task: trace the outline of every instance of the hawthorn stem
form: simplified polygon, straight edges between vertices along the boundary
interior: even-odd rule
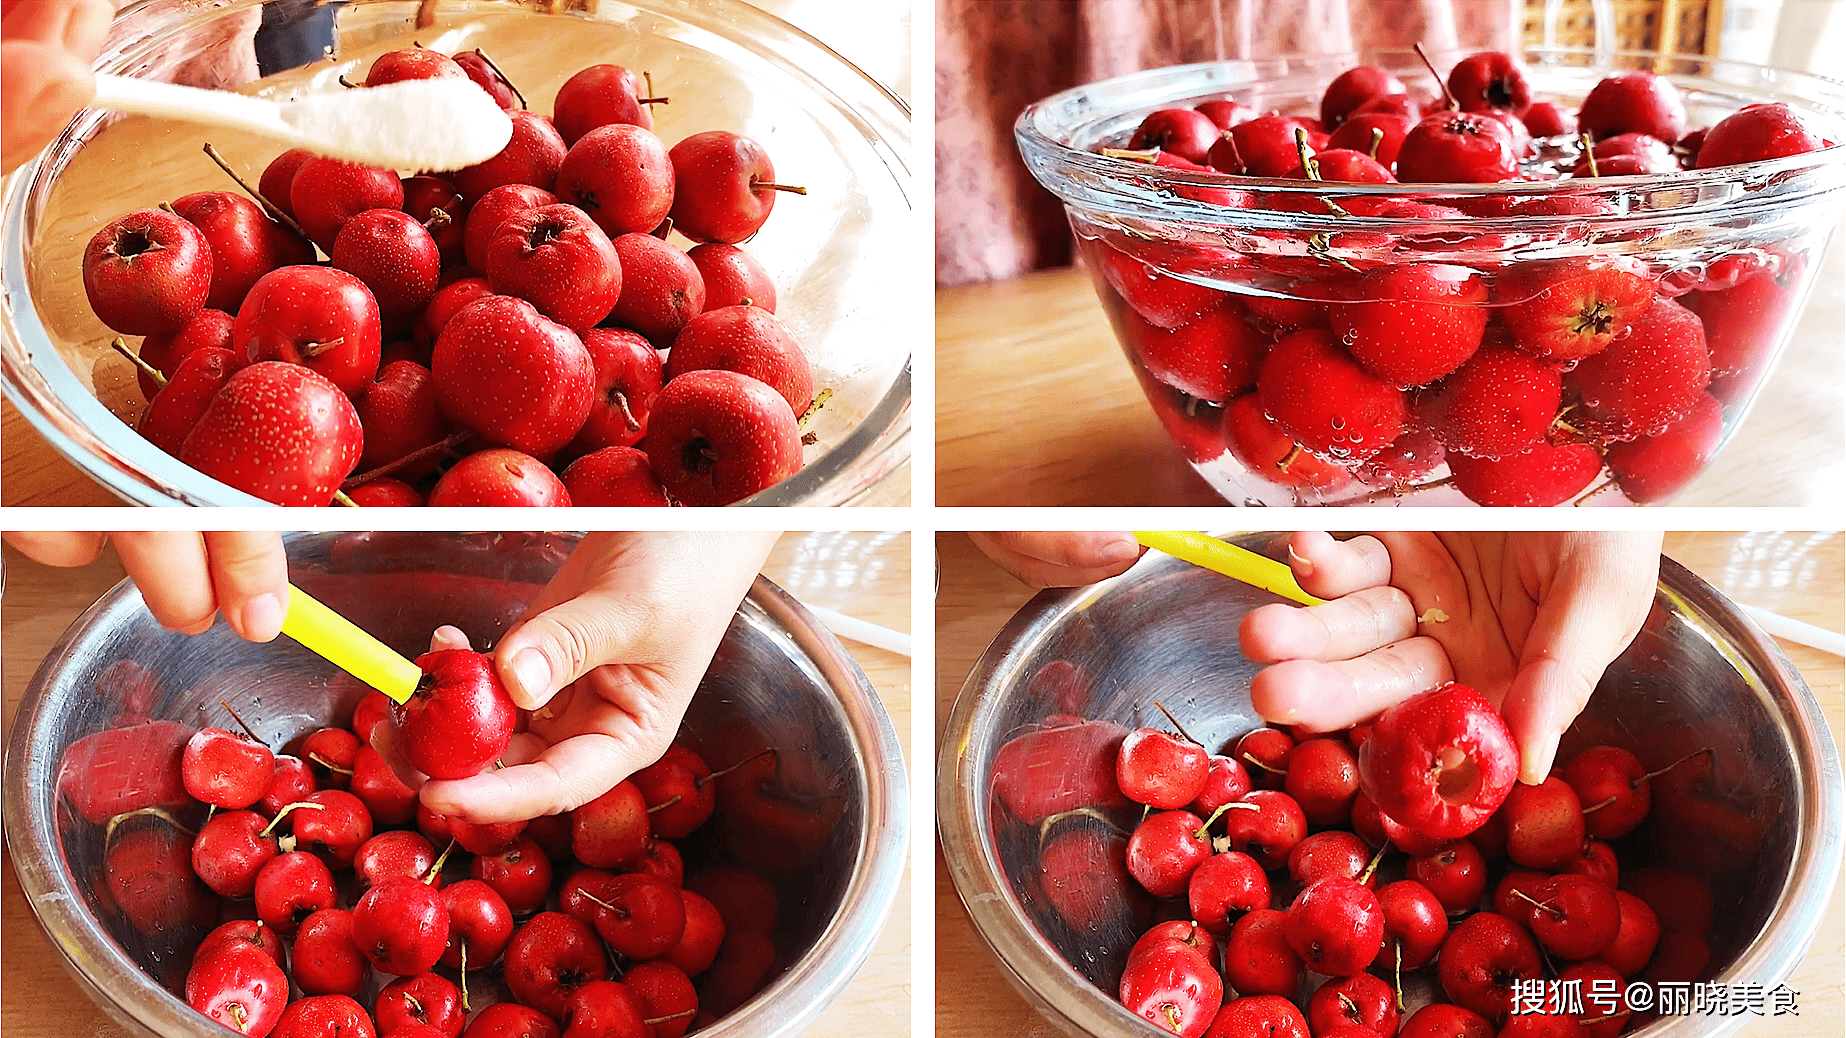
[[[668,97],[658,97],[652,96],[655,91],[651,76],[651,71],[644,71],[643,75],[646,83],[646,93],[651,96],[644,98],[637,98],[637,103],[642,105],[663,104],[671,103]]]
[[[626,395],[618,390],[615,394],[615,402],[623,416],[626,426],[631,433],[639,430],[641,426],[631,409]]]
[[[447,858],[457,844],[453,835],[448,844],[435,861],[424,879],[425,884],[434,886],[446,863]]]
[[[823,388],[818,392],[797,420],[797,429],[804,431],[812,419],[831,398],[835,394],[831,388]]]
[[[1250,753],[1246,751],[1242,756],[1245,761],[1261,770],[1272,774],[1285,775],[1286,773],[1285,769],[1279,769],[1269,765],[1259,760]]]
[[[1617,799],[1617,795],[1611,795],[1604,800],[1594,805],[1587,807],[1581,809],[1581,814],[1588,814],[1613,804]]]
[[[1419,41],[1412,47],[1437,81],[1443,95],[1447,109],[1452,112],[1459,110],[1459,103],[1450,90],[1444,77],[1438,72]]]
[[[1108,148],[1103,148],[1100,153],[1105,157],[1125,159],[1148,164],[1156,164],[1161,152],[1159,148],[1141,150]]]
[[[471,1012],[467,988],[467,942],[464,938],[460,945],[460,981],[461,1005],[465,1013]]]
[[[258,833],[260,837],[266,838],[270,835],[282,818],[295,809],[302,809],[325,810],[325,805],[306,801],[301,801],[284,805],[270,821],[268,825]]]
[[[333,495],[333,503],[346,507],[361,507],[357,502],[352,499],[342,490],[336,489]]]
[[[476,48],[476,52],[495,74],[514,94],[522,110],[526,110],[530,108],[523,94],[512,80],[488,54],[482,48]]]
[[[1695,757],[1702,755],[1715,755],[1713,749],[1709,747],[1704,747],[1691,753],[1658,770],[1643,775],[1631,781],[1631,788],[1638,789],[1640,784],[1671,770]]]
[[[697,1007],[661,1017],[644,1019],[643,1024],[650,1027],[693,1016],[697,1014]]]
[[[1377,159],[1378,150],[1381,145],[1384,134],[1382,129],[1378,127],[1373,127],[1371,134],[1371,142],[1368,150],[1368,154],[1375,162]]]
[[[695,780],[695,788],[701,788],[706,784],[716,780],[766,755],[773,755],[776,751],[772,748],[765,748],[726,768],[711,773],[706,776]]]
[[[759,189],[768,189],[803,195],[807,195],[807,188],[803,186],[787,185],[778,183],[758,181],[752,178],[751,185],[752,192]]]
[[[105,846],[109,843],[118,827],[132,817],[141,816],[155,817],[169,824],[190,836],[197,836],[196,832],[180,823],[177,818],[165,809],[158,807],[147,807],[117,814],[110,819],[105,829]]]
[[[1386,849],[1391,845],[1388,839],[1385,844],[1380,846],[1369,863],[1357,879],[1361,884],[1367,883],[1374,874],[1381,861]]]
[[[326,759],[317,753],[309,753],[308,759],[332,771],[350,776],[353,773],[351,769],[342,767]]]
[[[1361,504],[1398,497],[1425,490],[1435,489],[1452,484],[1454,479],[1452,475],[1424,483],[1408,486],[1394,486],[1382,489],[1353,500],[1350,504]]]
[[[674,794],[673,796],[659,804],[652,806],[646,808],[646,813],[651,814],[657,811],[665,809],[674,805],[682,800],[682,794]]]
[[[126,347],[124,339],[118,336],[111,341],[111,348],[131,361],[141,372],[150,376],[160,387],[164,387],[168,380],[166,376]]]
[[[1585,158],[1589,165],[1591,178],[1600,178],[1596,157],[1594,153],[1593,139],[1588,131],[1581,133],[1579,138],[1583,148]]]
[[[1514,895],[1530,903],[1535,907],[1543,909],[1557,919],[1563,919],[1564,913],[1548,901],[1539,901],[1515,887],[1510,890]]]
[[[267,743],[259,736],[255,732],[226,700],[221,698],[219,703],[252,740],[267,747]]]
[[[1585,502],[1615,486],[1614,478],[1608,478],[1574,500],[1572,504],[1573,507],[1582,507]]]
[[[307,235],[298,222],[264,197],[234,170],[211,143],[206,142],[203,149],[206,154],[274,219],[305,239]]]
[[[1197,745],[1203,745],[1190,734],[1167,707],[1159,700],[1154,700],[1154,704],[1166,717],[1186,740]]]
[[[1402,959],[1402,940],[1394,940],[1394,985],[1396,1006],[1401,1015],[1405,1010],[1401,981]]]
[[[443,440],[361,474],[350,477],[341,484],[341,489],[352,489],[378,478],[391,475],[405,468],[458,447],[472,437],[472,432],[463,431],[451,435]]]

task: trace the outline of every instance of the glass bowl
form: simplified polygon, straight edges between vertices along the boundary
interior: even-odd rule
[[[806,197],[785,197],[746,249],[765,266],[778,288],[778,316],[804,348],[815,370],[815,387],[835,390],[808,427],[815,437],[799,473],[744,502],[765,505],[834,505],[858,500],[910,456],[910,346],[919,339],[911,314],[891,303],[889,289],[913,272],[904,248],[915,232],[908,107],[873,79],[802,31],[737,0],[696,5],[650,0],[554,13],[505,0],[440,0],[432,27],[415,28],[419,4],[408,0],[358,0],[309,15],[333,21],[329,56],[254,48],[253,34],[309,10],[293,0],[240,0],[207,6],[176,0],[142,0],[119,13],[95,68],[101,71],[272,97],[343,89],[338,78],[360,79],[376,55],[417,43],[448,53],[482,47],[510,77],[536,112],[548,113],[559,85],[583,67],[605,61],[648,72],[670,104],[653,106],[656,134],[669,146],[692,133],[720,127],[760,140],[775,161],[779,178],[808,187]],[[85,110],[45,153],[7,178],[0,201],[0,276],[5,292],[4,390],[36,429],[73,463],[132,504],[262,505],[262,501],[206,477],[147,443],[132,428],[145,404],[131,364],[109,348],[113,334],[90,312],[80,278],[82,249],[100,226],[129,211],[200,190],[236,190],[201,150],[208,139],[251,184],[283,146],[262,139],[185,124]]]
[[[978,933],[1027,1002],[1066,1034],[1127,1038],[1156,1033],[1115,998],[1125,957],[1140,932],[1121,911],[1096,913],[1096,926],[1082,933],[1063,920],[1039,883],[1042,828],[1014,813],[995,779],[1006,759],[1034,776],[1013,789],[1069,793],[1100,788],[1092,767],[1101,759],[1113,786],[1113,758],[1084,752],[1110,736],[1071,741],[1025,758],[1002,750],[1017,738],[1080,719],[1109,727],[1115,740],[1137,725],[1168,726],[1153,703],[1159,699],[1208,750],[1227,753],[1234,738],[1264,723],[1251,707],[1247,686],[1259,666],[1241,655],[1235,632],[1246,613],[1282,597],[1152,552],[1124,574],[1085,588],[1041,592],[1014,615],[971,670],[947,718],[936,776],[940,836],[949,873]],[[1840,867],[1846,803],[1839,754],[1821,706],[1781,649],[1736,606],[1691,572],[1663,557],[1654,605],[1635,640],[1605,672],[1586,708],[1560,741],[1559,761],[1598,743],[1623,746],[1654,770],[1705,746],[1715,748],[1710,771],[1668,790],[1655,780],[1653,816],[1614,844],[1622,868],[1674,863],[1707,879],[1715,904],[1709,963],[1698,980],[1773,988],[1791,974],[1821,930]],[[1734,1031],[1753,1017],[1689,1015],[1663,1017],[1630,1033],[1657,1038],[1711,1038]],[[1403,974],[1406,1014],[1431,999],[1434,965]],[[1288,533],[1227,538],[1279,561],[1287,558]],[[1277,905],[1286,908],[1295,890],[1285,871],[1271,878]],[[1109,824],[1131,830],[1142,813],[1104,807]],[[1085,886],[1101,901],[1133,880]],[[1399,879],[1404,856],[1390,852],[1378,868]],[[1046,810],[1080,809],[1086,798],[1078,792]],[[1303,999],[1322,979],[1304,970]],[[1507,863],[1499,862],[1489,877],[1496,884]]]
[[[1097,152],[1124,145],[1147,112],[1228,96],[1260,111],[1315,112],[1328,81],[1359,62],[1386,67],[1415,89],[1429,77],[1414,54],[1388,52],[1207,63],[1140,72],[1056,94],[1025,109],[1014,130],[1033,176],[1061,199],[1106,313],[1157,415],[1187,459],[1227,501],[1245,504],[1467,504],[1648,503],[1670,499],[1735,432],[1797,321],[1846,198],[1846,146],[1741,166],[1658,175],[1556,180],[1577,158],[1569,138],[1543,140],[1528,170],[1554,179],[1500,184],[1360,185],[1243,177],[1159,167]],[[1345,425],[1344,394],[1314,363],[1295,362],[1307,350],[1325,350],[1356,369],[1340,346],[1363,334],[1388,358],[1406,358],[1401,342],[1424,325],[1486,317],[1483,342],[1493,344],[1520,313],[1542,312],[1560,273],[1585,262],[1644,266],[1662,319],[1690,323],[1700,334],[1712,380],[1689,417],[1673,403],[1667,425],[1630,422],[1585,429],[1583,401],[1660,378],[1633,343],[1572,375],[1575,362],[1528,365],[1516,376],[1528,411],[1545,405],[1558,420],[1543,432],[1558,447],[1510,460],[1541,441],[1534,432],[1514,446],[1461,439],[1473,455],[1456,481],[1426,415],[1466,396],[1388,362],[1391,417]],[[1748,103],[1786,102],[1840,142],[1846,85],[1816,76],[1712,59],[1533,48],[1523,53],[1533,97],[1575,105],[1610,71],[1653,68],[1679,87],[1693,127],[1708,126]],[[1465,306],[1443,302],[1356,334],[1364,306],[1408,299],[1395,280],[1417,266],[1468,285]],[[1249,394],[1269,353],[1289,356],[1272,380],[1333,403],[1307,407],[1318,427],[1294,437],[1271,421],[1273,408]],[[1372,215],[1391,200],[1427,203],[1412,215]]]
[[[678,737],[708,760],[725,766],[774,746],[778,771],[762,783],[764,809],[741,798],[681,845],[691,872],[702,864],[731,863],[761,871],[779,892],[775,969],[763,990],[700,1034],[789,1038],[806,1027],[849,982],[869,955],[895,902],[905,862],[908,807],[905,770],[895,730],[864,673],[809,611],[761,576],[742,603],[690,705]],[[81,616],[43,660],[21,699],[7,747],[4,776],[6,837],[22,888],[67,970],[105,1013],[132,1035],[198,1038],[228,1034],[178,998],[199,932],[143,935],[101,897],[108,831],[75,810],[62,762],[67,748],[85,736],[110,729],[234,724],[219,702],[224,698],[272,746],[287,746],[325,724],[343,722],[367,689],[288,639],[267,646],[243,642],[222,623],[192,638],[159,628],[132,583],[124,580]],[[577,543],[574,534],[363,532],[287,535],[291,576],[301,587],[402,653],[418,654],[438,624],[454,623],[478,645],[493,644],[516,620]],[[495,972],[470,973],[473,1007],[507,998]],[[382,976],[359,999],[370,1007]],[[150,672],[152,682],[124,681],[123,676]]]

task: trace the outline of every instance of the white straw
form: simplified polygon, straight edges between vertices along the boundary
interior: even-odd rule
[[[1755,622],[1771,635],[1841,656],[1846,657],[1846,634],[1835,632],[1749,605],[1744,605],[1743,609]]]
[[[809,611],[822,621],[830,630],[838,636],[908,657],[912,656],[912,640],[910,635],[891,630],[862,620],[819,607],[808,606]]]

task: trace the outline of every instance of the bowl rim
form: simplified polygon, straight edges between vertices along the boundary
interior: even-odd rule
[[[910,811],[907,769],[894,726],[870,679],[827,627],[786,591],[759,573],[737,613],[755,612],[776,636],[790,641],[824,680],[856,747],[852,762],[864,792],[854,866],[840,893],[841,908],[815,936],[806,951],[761,991],[705,1031],[713,1035],[792,1037],[821,1013],[852,981],[886,927],[908,862]],[[77,647],[144,607],[139,590],[125,578],[82,612],[43,657],[20,700],[6,748],[0,787],[4,789],[4,827],[16,875],[36,920],[60,954],[65,969],[107,1015],[136,1033],[172,1035],[225,1033],[149,977],[113,940],[87,938],[94,916],[57,859],[54,822],[58,796],[55,780],[33,795],[34,770],[56,775],[61,749],[41,735],[42,722],[57,688],[57,669]],[[287,534],[287,544],[320,543],[345,531]]]
[[[995,712],[1000,685],[1016,679],[1024,662],[1065,617],[1083,610],[1113,590],[1190,564],[1151,552],[1127,572],[1084,588],[1043,590],[1011,616],[974,665],[958,693],[941,737],[937,768],[938,837],[955,891],[976,931],[1009,980],[1038,1012],[1070,1034],[1144,1034],[1135,1016],[1050,950],[1034,925],[1012,907],[1011,887],[994,860],[989,832],[989,798],[981,793],[981,769],[990,766],[994,746],[977,758],[969,734]],[[1839,752],[1819,703],[1785,652],[1738,607],[1699,576],[1663,555],[1656,593],[1726,633],[1769,691],[1782,690],[1787,702],[1771,703],[1771,714],[1786,734],[1797,737],[1795,782],[1803,807],[1791,852],[1793,866],[1760,933],[1714,981],[1776,983],[1783,982],[1811,946],[1840,873],[1846,803]],[[1713,1038],[1743,1027],[1745,1017],[1727,1017],[1713,1030],[1704,1017],[1661,1017],[1635,1033],[1657,1038]],[[1277,534],[1215,535],[1260,552]]]
[[[39,191],[48,161],[68,149],[71,138],[102,117],[97,109],[82,109],[46,149],[0,181],[0,348],[0,389],[50,447],[112,493],[135,505],[276,507],[271,503],[209,477],[149,444],[86,387],[62,356],[32,306],[26,249],[31,197]],[[685,23],[732,42],[745,38],[765,51],[765,58],[805,80],[858,123],[910,214],[916,213],[912,155],[912,109],[887,86],[811,34],[742,0],[722,0],[691,7],[660,0],[625,0],[631,6]],[[736,503],[757,506],[841,506],[861,499],[912,456],[912,349],[905,348],[890,383],[855,426],[789,478]],[[176,24],[224,14],[265,0],[235,0],[225,7],[172,12]],[[99,68],[146,41],[136,38],[106,48],[95,63]],[[129,18],[167,0],[134,0],[116,18]],[[567,10],[553,15],[590,19],[584,11]]]
[[[1166,81],[1196,85],[1195,94],[1221,96],[1262,82],[1248,76],[1264,66],[1306,62],[1345,62],[1409,52],[1394,49],[1208,61],[1141,70],[1066,89],[1026,105],[1014,123],[1015,143],[1035,179],[1067,205],[1088,210],[1097,196],[1142,211],[1148,193],[1177,186],[1254,191],[1273,196],[1338,197],[1458,196],[1468,198],[1503,196],[1684,195],[1689,187],[1701,188],[1690,205],[1603,214],[1540,218],[1528,215],[1466,216],[1446,221],[1423,217],[1339,216],[1338,226],[1351,229],[1460,225],[1486,230],[1546,225],[1607,227],[1718,212],[1732,218],[1749,205],[1705,188],[1721,184],[1743,185],[1795,176],[1801,171],[1846,166],[1846,137],[1817,151],[1712,169],[1597,178],[1487,183],[1337,184],[1160,167],[1098,154],[1066,144],[1053,113],[1104,89],[1126,93]],[[1519,49],[1522,57],[1545,56],[1547,69],[1601,73],[1631,69],[1612,62],[1678,60],[1794,78],[1830,95],[1832,104],[1824,109],[1837,125],[1846,129],[1846,83],[1817,74],[1697,55],[1663,55],[1652,51],[1530,46]],[[1159,217],[1207,228],[1290,226],[1308,214],[1168,199],[1183,206]],[[1788,204],[1786,198],[1762,199],[1752,196],[1745,201],[1763,206]],[[1815,98],[1799,98],[1806,111],[1824,108]],[[1556,59],[1589,58],[1590,65],[1557,64]],[[1080,181],[1088,197],[1074,198],[1072,185]],[[1813,194],[1839,189],[1839,184],[1821,184]],[[1701,77],[1667,73],[1662,78],[1683,80]],[[1719,80],[1720,85],[1743,91],[1744,84]]]

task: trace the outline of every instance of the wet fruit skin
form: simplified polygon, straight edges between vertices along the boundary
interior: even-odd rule
[[[1361,461],[1381,451],[1403,432],[1410,414],[1406,396],[1395,385],[1365,370],[1339,347],[1328,329],[1305,329],[1283,337],[1266,355],[1257,373],[1257,393],[1264,410],[1295,440],[1318,455]]]
[[[86,246],[82,264],[84,287],[92,310],[104,324],[123,334],[140,335],[179,331],[205,306],[213,279],[212,256],[206,237],[193,225],[175,214],[157,209],[143,209],[126,214],[101,228]]]
[[[475,776],[497,759],[513,733],[517,712],[488,656],[468,650],[443,650],[422,655],[415,661],[426,677],[408,701],[394,710],[394,741],[418,770],[436,779],[460,779]]]
[[[1497,710],[1471,687],[1452,683],[1400,702],[1380,715],[1359,755],[1360,785],[1383,813],[1424,835],[1438,839],[1459,839],[1480,826],[1501,804],[1515,785],[1519,758],[1509,729]]]

